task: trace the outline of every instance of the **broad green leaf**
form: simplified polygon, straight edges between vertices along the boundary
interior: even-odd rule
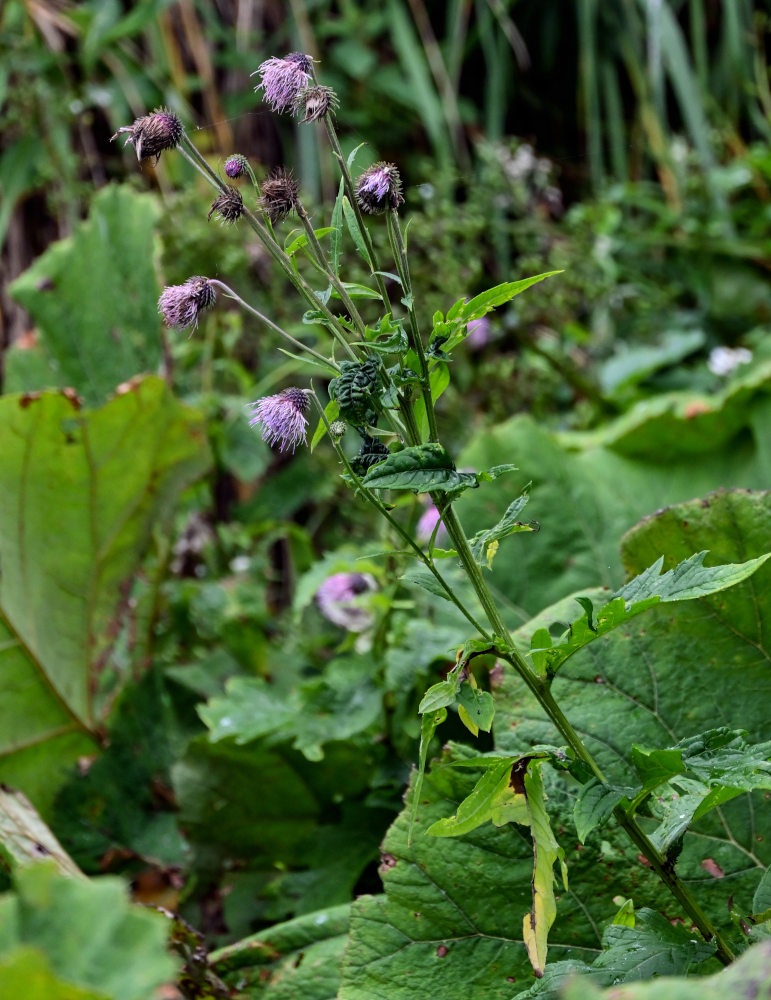
[[[350,904],[345,904],[314,912],[266,929],[209,954],[209,961],[213,968],[233,989],[255,1000],[288,1000],[292,997],[301,997],[305,1000],[331,1000],[336,997],[339,984],[339,965],[347,940],[350,917]]]
[[[91,405],[102,404],[117,386],[138,373],[156,370],[161,360],[161,324],[157,308],[159,290],[155,270],[155,226],[158,210],[154,197],[136,193],[125,187],[109,185],[96,194],[88,219],[78,225],[72,237],[54,243],[10,288],[11,295],[31,314],[47,353],[57,372],[55,384],[72,386]],[[23,388],[43,388],[52,382]]]
[[[44,814],[65,773],[78,757],[95,752],[95,735],[126,676],[125,654],[115,651],[123,631],[134,620],[130,601],[133,582],[154,530],[165,524],[182,489],[207,468],[209,456],[201,417],[177,403],[161,380],[152,377],[134,383],[99,410],[84,414],[64,392],[0,398],[0,495],[0,661],[0,780],[22,789]]]
[[[673,924],[656,911],[643,908],[636,912],[633,926],[612,922],[605,930],[603,937],[603,951],[590,966],[581,966],[574,962],[561,962],[548,968],[546,976],[529,990],[518,994],[515,1000],[529,1000],[536,997],[540,1000],[557,1000],[564,995],[564,987],[576,973],[580,973],[596,986],[608,986],[631,981],[652,979],[656,977],[686,975],[690,968],[704,961],[714,953],[714,947],[708,943],[698,940],[690,930],[678,924]]]
[[[707,552],[703,551],[693,555],[662,575],[663,556],[618,591],[611,601],[598,611],[594,622],[592,602],[585,603],[585,598],[576,599],[589,609],[584,616],[571,624],[567,639],[554,645],[540,631],[535,639],[537,643],[534,661],[540,674],[553,677],[568,658],[580,649],[659,603],[692,600],[722,591],[751,576],[771,557],[771,552],[739,564],[731,564],[707,568],[702,565]]]
[[[0,898],[0,908],[4,917],[0,934],[0,960],[11,958],[11,967],[0,972],[9,984],[18,973],[19,952],[12,949],[19,946],[34,948],[44,955],[51,971],[57,978],[112,1000],[145,1000],[158,987],[174,979],[177,963],[167,952],[168,920],[156,912],[130,904],[126,887],[120,879],[109,876],[89,881],[60,875],[51,862],[17,870],[14,877],[15,891]]]
[[[747,741],[759,741],[767,737],[767,705],[771,690],[767,666],[771,651],[771,568],[767,562],[751,577],[736,586],[693,602],[662,604],[578,651],[557,675],[552,694],[613,785],[633,786],[632,745],[667,747],[719,725],[748,731]],[[676,868],[705,911],[729,937],[736,933],[726,902],[731,895],[738,913],[749,914],[759,878],[771,861],[771,851],[758,819],[765,807],[762,791],[738,796],[694,820],[683,841]],[[671,565],[708,546],[725,563],[751,560],[766,548],[771,527],[771,497],[744,491],[718,494],[660,512],[647,519],[626,537],[624,555],[630,574],[636,574],[650,564],[652,554],[666,550]],[[611,822],[588,837],[580,859],[601,865],[606,892],[584,891],[571,865],[571,888],[599,924],[608,918],[606,906],[615,894],[634,898],[637,903],[675,915],[671,902],[653,901],[659,890],[638,863],[637,852]],[[495,742],[500,751],[522,754],[535,744],[558,743],[560,738],[515,672],[506,670],[496,691]],[[552,622],[567,619],[568,599],[548,608],[514,634],[518,647],[525,652],[535,632],[542,635]],[[572,801],[555,814],[549,787],[552,823],[569,823]],[[600,603],[598,591],[582,591],[597,607]]]
[[[82,873],[63,848],[51,830],[45,824],[27,798],[21,793],[0,785],[0,856],[11,868],[27,866],[50,858],[62,874],[74,877],[83,877]]]
[[[771,868],[767,868],[762,877],[754,894],[752,907],[755,914],[764,913],[771,910]]]
[[[380,299],[380,294],[377,290],[359,283],[351,283],[343,282],[342,285],[348,293],[350,298],[354,300],[359,299]],[[335,299],[339,299],[340,295],[337,289],[333,287],[331,297]]]
[[[458,468],[487,468],[508,455],[515,459],[522,478],[514,484],[518,493],[531,481],[529,513],[541,524],[541,533],[502,547],[491,571],[491,584],[519,609],[510,622],[512,628],[569,593],[606,585],[612,594],[628,579],[619,554],[618,539],[643,517],[669,504],[679,504],[723,486],[765,490],[769,482],[767,430],[771,423],[771,361],[733,383],[724,393],[706,397],[684,392],[645,400],[623,417],[604,426],[602,432],[553,434],[523,415],[479,433],[456,459]],[[457,512],[469,537],[491,525],[490,510],[504,510],[511,499],[511,483],[492,483],[483,491],[469,491],[458,501]],[[746,562],[746,553],[728,557],[716,538],[689,547],[664,568],[707,548],[717,563]],[[665,545],[656,550],[649,549],[635,573],[649,566],[669,548]],[[755,557],[768,550],[768,545],[755,548]],[[692,532],[700,517],[690,523]]]
[[[459,805],[456,813],[451,817],[439,819],[428,828],[426,833],[438,837],[455,837],[463,835],[490,821],[498,809],[519,806],[517,822],[529,825],[529,816],[524,793],[517,794],[511,787],[510,781],[514,760],[510,757],[499,761],[484,772],[471,793]],[[510,822],[511,818],[503,821]]]
[[[621,788],[603,783],[595,778],[583,785],[576,800],[573,813],[573,817],[578,838],[584,844],[590,832],[598,826],[602,826],[611,815],[614,809],[624,797],[634,794],[634,789],[628,788]]]
[[[544,794],[539,762],[533,760],[524,774],[524,786],[533,844],[534,862],[532,881],[532,910],[523,920],[523,937],[530,961],[536,976],[542,976],[546,963],[548,935],[555,919],[557,910],[554,892],[554,878],[553,865],[562,852],[553,835],[544,800]],[[567,890],[567,883],[563,864],[563,880]]]
[[[112,1000],[105,992],[82,988],[64,980],[52,971],[50,964],[46,957],[38,948],[29,946],[16,946],[0,957],[0,990],[3,996],[24,998],[24,1000]]]
[[[610,987],[606,990],[598,989],[582,975],[569,983],[560,995],[562,1000],[725,1000],[747,996],[748,988],[752,989],[756,1000],[765,1000],[771,992],[771,945],[766,942],[752,946],[732,965],[708,977],[691,977],[687,978],[663,977],[650,981]]]
[[[375,489],[413,490],[418,493],[433,491],[448,492],[479,485],[473,473],[459,473],[455,468],[452,458],[443,446],[437,443],[429,443],[403,449],[390,455],[383,461],[369,470],[363,480],[365,485]]]
[[[447,312],[447,320],[460,320],[464,323],[481,318],[489,312],[506,303],[533,285],[547,278],[563,272],[558,270],[543,273],[538,275],[512,282],[505,282],[483,292],[469,300],[460,300]]]

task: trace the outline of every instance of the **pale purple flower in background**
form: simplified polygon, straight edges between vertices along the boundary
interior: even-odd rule
[[[285,390],[278,394],[261,399],[252,404],[252,415],[249,422],[251,426],[262,425],[262,437],[269,445],[277,445],[281,452],[289,450],[294,451],[297,444],[305,444],[308,422],[306,417],[310,404],[308,393],[304,390],[293,387]]]
[[[440,515],[438,510],[434,504],[430,503],[429,504],[419,520],[416,529],[416,535],[418,540],[424,542],[430,541],[435,527],[440,521]],[[440,522],[436,537],[437,539],[446,533],[446,528]]]
[[[157,165],[161,152],[176,147],[184,133],[183,125],[178,117],[163,107],[150,114],[136,119],[131,126],[123,126],[110,138],[113,142],[120,134],[127,133],[126,145],[133,142],[138,160],[154,157]]]
[[[182,285],[165,287],[158,301],[158,308],[167,326],[184,329],[190,326],[196,328],[201,311],[213,305],[216,299],[215,291],[208,278],[200,276],[192,276]]]
[[[263,62],[255,73],[259,73],[261,81],[255,90],[263,89],[265,99],[273,110],[280,113],[292,109],[296,97],[309,83],[313,60],[310,56],[302,53],[291,53],[282,58],[274,57]]]
[[[490,340],[491,326],[490,321],[487,316],[483,316],[482,318],[470,321],[467,327],[466,345],[473,351],[480,350],[486,346]]]
[[[356,184],[356,198],[359,205],[364,211],[370,214],[378,214],[384,212],[388,209],[397,209],[404,201],[401,191],[401,181],[398,169],[394,164],[379,162],[368,168],[358,178]]]
[[[342,572],[328,577],[321,585],[316,593],[316,600],[320,611],[327,619],[351,632],[363,632],[374,623],[374,613],[359,603],[362,595],[376,591],[378,586],[371,574]]]
[[[749,363],[753,356],[750,350],[740,347],[734,349],[723,346],[719,346],[710,351],[707,366],[714,375],[725,376],[730,374],[740,365]]]

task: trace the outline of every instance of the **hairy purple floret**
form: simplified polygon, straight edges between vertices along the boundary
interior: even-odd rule
[[[138,160],[155,157],[156,165],[163,150],[175,148],[185,132],[181,122],[177,116],[162,107],[151,114],[136,119],[132,125],[122,127],[111,137],[111,141],[124,133],[128,134],[125,145],[133,142]]]
[[[281,112],[292,110],[296,96],[309,84],[313,58],[302,53],[291,53],[283,58],[273,57],[263,62],[256,72],[260,75],[260,83],[254,90],[263,89],[265,99],[274,111]]]
[[[183,329],[191,326],[196,328],[201,311],[213,305],[216,299],[216,293],[208,278],[194,275],[181,285],[165,287],[158,301],[158,308],[168,326]]]
[[[224,169],[227,176],[232,179],[236,179],[242,176],[247,171],[247,160],[242,154],[233,154],[225,161]]]
[[[378,214],[384,212],[389,208],[396,209],[403,203],[404,199],[401,193],[401,180],[398,170],[395,165],[389,163],[381,162],[373,165],[363,172],[359,177],[356,184],[356,198],[359,205],[363,210],[371,214]]]
[[[309,396],[304,390],[293,387],[285,390],[278,394],[261,399],[252,405],[252,415],[249,422],[250,426],[261,425],[262,438],[270,445],[277,445],[281,452],[289,450],[294,451],[297,444],[305,444],[308,422],[306,417],[310,404]]]

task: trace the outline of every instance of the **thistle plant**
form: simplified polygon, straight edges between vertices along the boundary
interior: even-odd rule
[[[251,228],[305,305],[304,322],[316,335],[311,344],[291,336],[220,280],[197,276],[162,291],[158,308],[169,327],[194,329],[218,291],[275,332],[320,372],[315,384],[292,386],[251,404],[251,423],[278,451],[293,451],[307,443],[310,413],[316,414],[312,446],[325,440],[339,459],[342,477],[360,502],[370,505],[385,521],[400,557],[418,562],[417,583],[451,603],[469,625],[469,639],[457,652],[455,668],[427,691],[420,705],[421,740],[411,796],[414,820],[431,740],[453,706],[472,734],[491,730],[495,707],[492,693],[480,689],[469,666],[477,656],[490,656],[517,675],[561,736],[562,746],[534,747],[526,754],[478,757],[482,778],[454,816],[433,825],[427,833],[437,837],[461,836],[483,822],[516,823],[529,828],[534,847],[531,910],[523,915],[522,935],[536,977],[544,973],[549,929],[556,915],[553,863],[565,860],[548,823],[541,772],[546,765],[580,784],[575,816],[580,838],[602,823],[615,822],[628,834],[644,864],[658,875],[687,919],[726,965],[734,958],[731,947],[677,872],[678,846],[689,821],[669,840],[647,833],[639,814],[666,774],[641,771],[637,787],[612,785],[551,690],[559,669],[575,652],[658,602],[685,600],[722,590],[754,572],[766,557],[735,565],[705,568],[701,552],[662,576],[661,561],[627,584],[599,608],[583,598],[581,615],[557,638],[545,629],[536,630],[529,651],[518,646],[485,577],[502,541],[540,528],[522,517],[528,494],[515,497],[493,526],[468,537],[455,507],[462,494],[515,470],[509,463],[482,470],[460,470],[441,439],[437,403],[448,380],[454,353],[464,348],[465,339],[487,337],[488,314],[555,272],[505,282],[471,298],[461,297],[427,323],[411,280],[408,250],[401,215],[407,203],[398,164],[380,161],[354,174],[356,153],[344,158],[333,120],[339,104],[333,91],[319,82],[311,56],[293,53],[261,63],[257,90],[275,113],[294,115],[303,127],[322,127],[340,173],[340,185],[329,226],[313,227],[290,166],[282,167],[259,184],[246,156],[238,152],[227,157],[224,181],[203,157],[175,117],[160,110],[121,130],[141,160],[176,148],[216,190],[209,217]],[[318,600],[324,614],[354,630],[369,623],[368,611],[340,607],[373,586],[370,577],[332,578]],[[342,279],[340,246],[347,232],[372,281],[367,286]],[[409,528],[394,497],[419,494],[426,506],[416,530]],[[475,600],[468,602],[442,566],[461,566]],[[387,229],[388,259],[376,254],[369,226]],[[315,286],[298,271],[295,258],[304,254],[321,282]],[[292,215],[300,227],[282,240],[278,230]],[[722,751],[718,736],[706,734],[717,755]],[[736,789],[722,771],[726,798]],[[689,813],[690,820],[707,800],[705,794]],[[351,453],[350,438],[359,438],[358,454]],[[328,399],[317,388],[326,380]]]

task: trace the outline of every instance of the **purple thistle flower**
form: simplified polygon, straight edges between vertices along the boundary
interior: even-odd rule
[[[263,89],[265,99],[273,110],[280,113],[292,109],[296,95],[308,85],[313,61],[311,57],[302,53],[291,53],[282,58],[273,57],[263,62],[255,73],[259,73],[261,82],[254,90]]]
[[[369,574],[341,572],[328,577],[320,586],[315,595],[319,610],[327,619],[351,632],[362,632],[374,623],[374,615],[370,609],[361,606],[359,602],[361,595],[377,590],[376,580]]]
[[[194,275],[181,285],[165,287],[158,301],[158,308],[167,326],[184,329],[190,326],[197,327],[199,317],[201,312],[215,303],[216,293],[208,278]]]
[[[377,214],[382,213],[389,209],[397,209],[404,201],[401,191],[401,180],[398,170],[394,164],[379,162],[370,167],[359,176],[356,183],[356,199],[362,210],[370,214]]]
[[[133,142],[138,160],[154,157],[157,165],[162,151],[176,147],[184,133],[184,128],[178,117],[163,107],[150,114],[136,119],[132,125],[121,127],[111,138],[111,142],[121,134],[128,133],[125,145]]]
[[[270,445],[277,445],[281,452],[288,450],[294,451],[298,443],[306,444],[307,413],[310,403],[308,392],[299,388],[291,387],[278,394],[261,399],[252,404],[252,415],[249,422],[251,426],[262,425],[262,438]]]
[[[233,154],[225,161],[224,169],[227,176],[232,179],[236,179],[242,176],[247,170],[248,163],[245,157],[240,154]]]

